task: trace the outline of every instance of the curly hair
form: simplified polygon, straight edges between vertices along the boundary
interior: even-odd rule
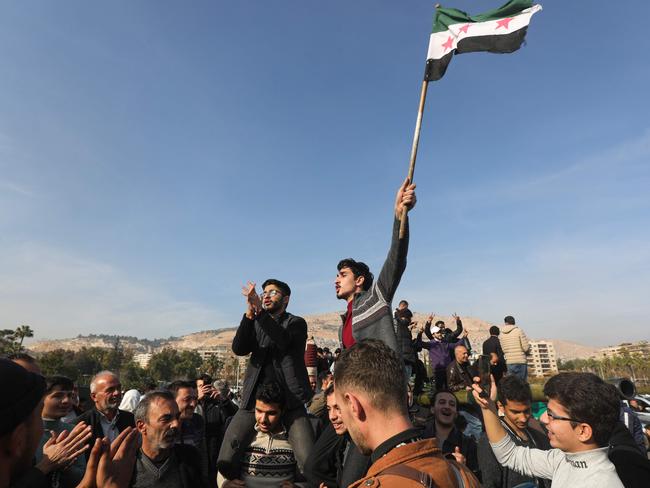
[[[359,277],[364,277],[364,281],[362,287],[364,291],[369,290],[373,283],[374,279],[374,275],[370,271],[369,267],[365,263],[356,261],[351,258],[347,258],[340,261],[337,266],[337,270],[340,271],[344,268],[349,268],[352,272],[355,279]]]
[[[258,387],[255,398],[267,404],[276,404],[283,408],[285,404],[285,395],[284,391],[278,382],[274,381],[267,381]]]

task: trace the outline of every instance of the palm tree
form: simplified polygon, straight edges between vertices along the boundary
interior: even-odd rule
[[[20,339],[20,340],[17,346],[18,351],[22,350],[22,345],[25,338],[29,338],[34,337],[34,332],[29,325],[20,325],[16,330],[14,334],[15,339]]]

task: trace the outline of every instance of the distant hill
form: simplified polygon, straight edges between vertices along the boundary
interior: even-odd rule
[[[113,348],[118,337],[122,346],[130,349],[135,353],[156,352],[166,347],[182,350],[208,349],[220,346],[229,346],[234,336],[236,327],[202,331],[178,337],[170,337],[166,339],[140,339],[130,336],[118,336],[102,334],[94,334],[68,339],[46,340],[36,341],[29,346],[29,350],[38,353],[59,349],[64,349],[77,351],[84,347],[90,347]],[[308,325],[308,335],[314,338],[318,345],[332,349],[338,347],[338,331],[341,321],[339,313],[334,312],[304,317]],[[598,348],[588,346],[572,342],[555,339],[545,339],[551,341],[555,345],[557,357],[564,360],[580,358],[588,358],[597,355]],[[482,343],[488,336],[489,327],[494,324],[472,317],[461,317],[464,327],[469,331],[469,338],[474,348],[480,349]],[[415,312],[414,319],[420,325],[424,325],[427,315]],[[436,320],[443,320],[449,327],[454,328],[453,317],[436,317]]]

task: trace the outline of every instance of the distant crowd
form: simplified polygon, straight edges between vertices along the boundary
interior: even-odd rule
[[[407,179],[397,192],[391,247],[377,280],[365,263],[349,258],[338,262],[335,289],[337,297],[346,303],[339,334],[340,348],[333,353],[309,341],[306,320],[287,311],[292,291],[288,284],[276,279],[265,280],[259,293],[252,281],[243,288],[245,311],[232,342],[233,353],[249,357],[243,384],[235,396],[226,381],[206,375],[174,381],[162,388],[123,391],[118,372],[98,371],[90,381],[91,408],[81,411],[77,386],[65,376],[42,377],[37,361],[26,353],[0,360],[0,488],[101,488],[366,487],[513,488],[548,487],[592,488],[647,487],[650,474],[647,443],[650,433],[614,386],[589,373],[562,373],[550,378],[543,387],[544,407],[533,416],[533,395],[527,380],[528,340],[512,316],[505,317],[503,327],[492,327],[475,364],[470,361],[471,346],[460,317],[454,315],[453,330],[432,315],[421,328],[403,299],[394,311],[391,304],[406,266],[409,235],[407,212],[415,205],[415,187]],[[429,354],[429,371],[418,357],[423,349]]]

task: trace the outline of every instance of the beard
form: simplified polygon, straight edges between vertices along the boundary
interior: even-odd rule
[[[368,446],[367,441],[365,435],[361,431],[356,428],[356,425],[348,425],[347,430],[354,443],[362,454],[368,456],[373,453],[373,449]]]

